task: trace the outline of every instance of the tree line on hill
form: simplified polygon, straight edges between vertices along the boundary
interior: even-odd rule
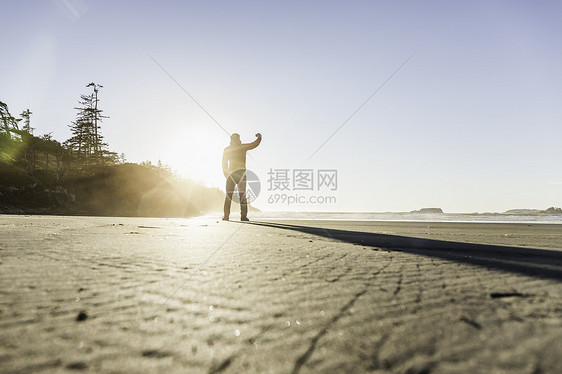
[[[91,92],[80,96],[79,105],[74,108],[77,112],[76,119],[69,125],[72,136],[62,143],[52,138],[51,133],[38,136],[34,135],[34,129],[31,125],[31,118],[32,112],[28,109],[23,111],[18,118],[11,114],[7,104],[0,101],[0,162],[24,170],[31,176],[37,174],[53,174],[57,181],[70,173],[78,174],[90,172],[94,168],[100,166],[114,165],[123,160],[116,153],[109,151],[101,133],[101,124],[104,118],[108,118],[99,107],[99,91],[103,86],[90,82],[86,87],[91,88]]]
[[[149,161],[138,164],[126,163],[124,154],[109,151],[101,131],[103,120],[108,118],[100,107],[100,90],[103,86],[92,82],[85,86],[91,90],[79,98],[76,117],[69,125],[71,137],[62,143],[52,138],[51,134],[35,135],[32,125],[30,108],[25,110],[17,117],[11,114],[7,104],[0,101],[0,213],[40,213],[142,216],[181,216],[194,215],[220,209],[223,196],[220,190],[206,187],[179,177],[168,166],[161,163],[153,164]]]

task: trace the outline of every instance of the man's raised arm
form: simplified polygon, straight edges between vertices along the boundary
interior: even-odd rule
[[[262,137],[261,133],[257,133],[255,136],[257,137],[257,139],[251,143],[248,143],[243,145],[246,150],[250,150],[255,148],[261,143]]]

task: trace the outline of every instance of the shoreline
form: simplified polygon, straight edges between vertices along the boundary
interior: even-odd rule
[[[307,217],[282,217],[270,215],[266,212],[260,212],[264,214],[258,213],[258,217],[255,213],[250,216],[255,220],[288,221],[348,222],[366,222],[383,223],[387,222],[418,223],[435,223],[476,224],[510,224],[533,225],[562,225],[562,217],[552,216],[551,218],[556,220],[504,220],[470,219],[462,220],[450,219],[446,218],[438,219],[431,217],[423,219],[379,218],[358,218],[316,217],[312,215]],[[46,212],[27,213],[17,212],[0,212],[0,216],[5,216],[42,217],[87,217],[110,218],[170,219],[215,219],[220,220],[222,213],[187,216],[171,216],[167,217],[151,216],[120,216],[96,215],[85,213],[54,212],[50,213]],[[514,218],[526,218],[529,216],[514,216]],[[233,223],[238,220],[232,219]]]
[[[562,218],[560,222],[554,221],[535,221],[497,220],[454,220],[444,219],[440,220],[436,219],[376,219],[363,218],[365,219],[357,218],[295,218],[279,217],[271,216],[273,217],[259,218],[264,220],[287,221],[324,221],[328,222],[332,221],[337,222],[339,221],[344,222],[393,222],[416,223],[454,223],[465,224],[463,223],[474,224],[531,224],[562,225]],[[206,216],[201,216],[201,218],[210,218]],[[198,218],[197,216],[192,218]]]

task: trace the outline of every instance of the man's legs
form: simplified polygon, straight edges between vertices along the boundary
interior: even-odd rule
[[[241,218],[241,220],[248,220],[247,216],[247,212],[248,208],[247,207],[246,186],[246,177],[245,172],[242,178],[238,184],[238,188],[240,200]]]
[[[224,205],[224,213],[223,220],[227,220],[229,219],[231,204],[232,198],[234,191],[235,183],[231,175],[230,174],[227,178],[226,183],[226,195]]]

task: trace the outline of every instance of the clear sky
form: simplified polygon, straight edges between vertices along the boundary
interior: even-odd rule
[[[100,107],[110,116],[101,129],[112,151],[126,154],[128,161],[163,160],[184,175],[222,189],[224,180],[220,165],[222,150],[230,142],[227,135],[150,56],[151,56],[229,132],[238,132],[247,143],[260,131],[263,135],[262,145],[253,151],[247,165],[262,179],[262,193],[254,205],[266,210],[406,211],[427,207],[440,207],[448,212],[503,211],[513,208],[544,208],[562,205],[562,1],[547,1],[167,1],[7,0],[0,2],[2,46],[0,65],[0,97],[15,115],[29,107],[37,135],[49,132],[60,142],[70,137],[68,125],[75,118],[77,101],[90,81],[102,84]],[[338,191],[320,191],[314,194],[336,196],[337,204],[269,205],[267,175],[269,169],[337,169]],[[411,60],[307,162],[311,154],[413,53]]]

